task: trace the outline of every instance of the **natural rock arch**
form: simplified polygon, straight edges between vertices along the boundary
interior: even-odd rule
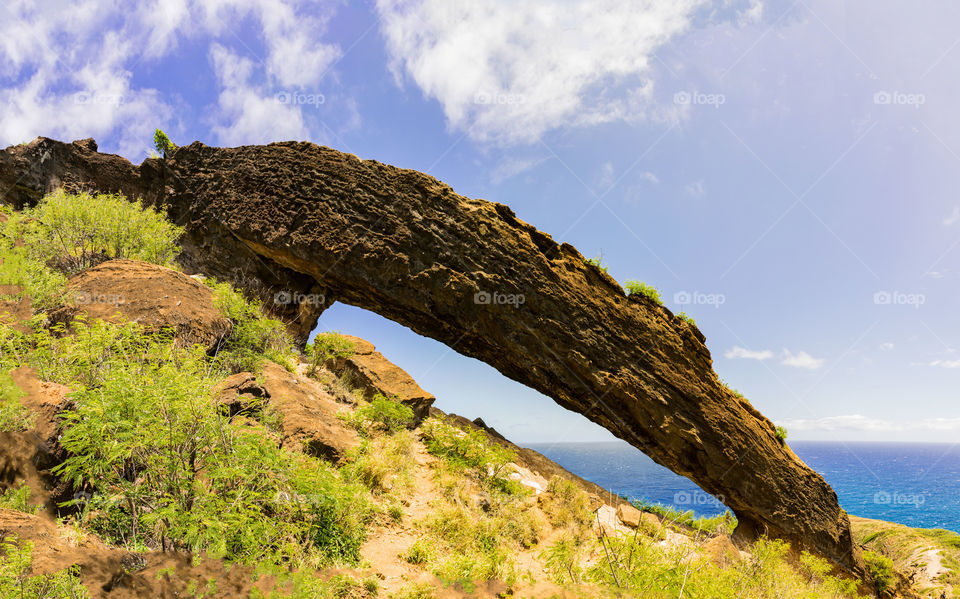
[[[830,486],[776,439],[772,423],[719,382],[701,332],[643,296],[626,297],[620,286],[568,244],[557,244],[550,236],[517,219],[507,206],[457,195],[450,187],[423,173],[389,166],[307,143],[286,143],[223,149],[196,143],[181,148],[168,160],[147,160],[137,168],[121,157],[97,153],[91,140],[66,144],[41,137],[27,146],[10,148],[0,154],[0,182],[5,202],[22,205],[57,186],[117,191],[166,207],[172,219],[186,226],[184,268],[228,278],[267,299],[267,305],[292,322],[292,330],[303,340],[326,305],[336,300],[369,309],[491,365],[510,378],[539,390],[566,408],[582,414],[724,501],[740,519],[737,536],[748,540],[765,533],[816,550],[850,572],[862,573],[862,562],[852,542],[849,521]],[[276,293],[278,298],[300,302],[271,304]]]

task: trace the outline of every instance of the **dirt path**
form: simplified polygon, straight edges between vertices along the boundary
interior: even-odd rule
[[[419,534],[415,527],[415,523],[431,512],[433,503],[442,498],[433,478],[433,472],[431,465],[435,458],[428,454],[421,443],[415,442],[413,446],[415,464],[412,469],[412,483],[410,491],[405,498],[409,505],[404,507],[402,520],[398,523],[392,524],[370,531],[368,540],[361,548],[361,554],[382,577],[382,586],[386,592],[393,592],[412,582],[432,582],[434,577],[408,562],[401,557],[417,539]]]

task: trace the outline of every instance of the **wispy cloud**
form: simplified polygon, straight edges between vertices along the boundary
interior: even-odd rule
[[[879,349],[882,351],[891,351],[893,350],[895,346],[893,342],[885,342],[880,344]]]
[[[960,221],[960,206],[955,206],[952,211],[950,215],[943,219],[943,226],[951,226],[959,221]]]
[[[728,359],[737,359],[766,360],[770,359],[774,357],[774,353],[769,350],[750,350],[739,346],[735,346],[724,353],[724,357]]]
[[[929,418],[917,420],[900,420],[894,421],[866,416],[859,414],[850,414],[824,417],[813,419],[789,419],[775,420],[776,424],[786,427],[791,432],[799,431],[806,432],[816,431],[821,432],[852,431],[877,432],[912,431],[960,431],[960,418]]]
[[[696,181],[685,186],[684,190],[686,194],[697,198],[701,197],[705,195],[705,189],[702,181]]]
[[[825,363],[823,359],[815,358],[805,351],[793,352],[784,348],[780,356],[780,364],[787,366],[812,370],[820,368]],[[768,349],[758,350],[752,350],[738,346],[735,346],[724,353],[724,357],[728,359],[745,359],[761,361],[773,359],[777,356],[773,351]]]
[[[648,171],[644,171],[638,176],[642,180],[647,181],[653,184],[659,184],[660,180],[657,175],[653,173]]]
[[[960,359],[952,360],[945,360],[939,359],[933,361],[929,363],[930,366],[944,368],[949,369],[953,369],[960,368]]]
[[[791,419],[777,420],[776,424],[786,427],[790,431],[842,431],[847,430],[870,431],[888,431],[899,430],[899,426],[887,420],[873,418],[857,414],[824,417],[815,419]]]
[[[793,367],[813,370],[818,369],[823,365],[824,359],[815,358],[806,352],[802,351],[794,353],[784,348],[783,353],[783,357],[780,363],[784,365]]]

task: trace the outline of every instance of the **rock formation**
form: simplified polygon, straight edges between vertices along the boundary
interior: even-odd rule
[[[0,188],[5,202],[23,206],[56,186],[122,192],[166,208],[172,220],[186,226],[182,264],[186,270],[229,279],[264,298],[276,298],[267,306],[289,321],[302,340],[326,305],[339,301],[369,309],[497,368],[500,372],[553,398],[560,406],[582,414],[724,501],[739,517],[738,538],[749,539],[765,533],[818,551],[849,571],[862,571],[862,563],[851,539],[849,520],[829,485],[777,440],[772,423],[719,382],[701,332],[644,296],[626,296],[615,280],[585,260],[576,249],[519,220],[506,205],[463,197],[432,177],[301,142],[223,149],[192,143],[165,160],[151,159],[136,168],[121,157],[98,154],[90,141],[66,144],[41,137],[30,144],[0,152]]]
[[[170,269],[147,263],[128,260],[111,260],[79,273],[70,279],[68,296],[74,305],[61,310],[54,316],[57,320],[68,322],[76,316],[75,312],[84,312],[90,320],[113,320],[115,315],[153,330],[173,330],[178,341],[188,345],[199,343],[211,349],[230,333],[231,323],[221,315],[214,305],[213,294],[210,288],[188,276]]]
[[[375,346],[367,340],[345,334],[344,337],[354,345],[354,354],[344,358],[331,359],[326,363],[327,368],[363,391],[364,397],[369,401],[377,393],[398,400],[412,409],[417,424],[429,415],[430,408],[435,400],[434,396],[421,388],[417,382],[405,371],[385,358],[380,352],[375,351]]]

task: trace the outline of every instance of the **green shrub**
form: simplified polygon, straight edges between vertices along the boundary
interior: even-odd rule
[[[33,424],[33,418],[25,406],[20,401],[24,394],[14,381],[10,373],[11,370],[23,365],[29,346],[25,335],[13,327],[3,314],[0,314],[0,431],[9,432],[28,430]]]
[[[603,272],[608,274],[608,266],[603,263],[602,259],[602,255],[593,258],[587,259],[587,263],[597,268]]]
[[[568,527],[576,531],[581,530],[589,526],[593,518],[593,514],[588,496],[579,485],[566,478],[558,476],[553,476],[548,483],[547,489],[548,495],[553,501],[546,511],[552,525],[556,527]]]
[[[691,317],[684,312],[679,312],[676,316],[682,321],[686,323],[691,325],[696,326],[696,321]]]
[[[201,349],[183,350],[170,339],[145,335],[139,325],[96,322],[92,325],[76,324],[77,334],[57,339],[56,361],[47,356],[44,364],[61,382],[72,384],[76,410],[63,414],[64,430],[61,443],[70,456],[55,470],[61,477],[94,494],[84,508],[84,520],[106,540],[131,547],[168,548],[208,553],[240,562],[355,563],[370,514],[362,486],[344,481],[337,471],[321,460],[279,448],[266,429],[259,425],[234,423],[223,416],[213,392],[218,373]]]
[[[350,452],[348,463],[341,468],[341,472],[348,479],[362,484],[375,494],[382,494],[402,492],[407,490],[411,485],[410,468],[413,463],[413,437],[410,431],[403,430],[388,436],[383,436],[373,439],[363,439],[361,445]],[[394,520],[402,516],[402,511],[398,516],[394,516]]]
[[[32,560],[33,543],[25,542],[19,545],[8,539],[0,539],[0,597],[23,599],[85,599],[89,597],[86,589],[80,582],[78,565],[55,573],[42,575],[30,575]]]
[[[778,440],[783,445],[788,437],[788,432],[786,428],[782,426],[775,426],[775,435]]]
[[[369,577],[360,582],[348,575],[342,574],[333,576],[328,580],[322,580],[315,571],[303,570],[290,572],[284,570],[268,573],[275,579],[271,589],[266,594],[257,588],[250,589],[250,599],[357,599],[377,596],[379,584],[374,577]]]
[[[347,339],[338,332],[327,332],[317,334],[314,339],[306,348],[306,352],[311,364],[311,369],[308,374],[313,375],[317,369],[330,360],[341,359],[351,357],[355,352],[355,344]]]
[[[435,550],[429,541],[423,538],[418,538],[408,549],[403,555],[403,559],[409,563],[417,565],[423,565],[431,563],[435,558]]]
[[[441,418],[429,418],[423,422],[420,428],[428,451],[459,468],[473,470],[482,481],[489,482],[510,491],[519,491],[518,487],[508,484],[516,481],[509,481],[503,477],[507,464],[516,460],[515,452],[495,442],[481,429],[462,429]]]
[[[30,501],[30,488],[24,483],[19,487],[10,487],[0,495],[0,508],[11,509],[18,511],[35,515],[43,509],[41,505],[32,505]]]
[[[19,287],[19,292],[0,296],[0,300],[18,300],[25,296],[30,296],[32,307],[37,310],[49,310],[64,305],[65,299],[66,277],[61,273],[47,266],[31,252],[27,246],[14,247],[12,239],[0,238],[0,285]],[[4,224],[0,224],[1,231]]]
[[[33,417],[20,401],[24,394],[15,383],[8,371],[0,371],[0,431],[9,432],[29,430],[33,424]]]
[[[710,534],[731,534],[738,524],[736,518],[730,511],[711,517],[697,517],[692,510],[682,511],[657,503],[652,503],[641,500],[630,502],[638,509],[652,513],[657,515],[669,523]]]
[[[878,591],[883,592],[893,588],[895,580],[895,573],[893,561],[889,558],[873,551],[863,551],[863,557],[869,569]]]
[[[627,295],[643,295],[654,301],[655,303],[663,305],[659,292],[654,287],[643,282],[631,280],[624,283],[624,287]]]
[[[171,266],[180,249],[176,242],[184,230],[167,221],[164,215],[149,207],[130,201],[120,194],[71,194],[59,190],[44,197],[36,207],[27,210],[8,228],[8,235],[22,238],[31,255],[40,262],[68,275],[96,265],[106,260],[118,258],[146,261],[163,266]]]
[[[159,155],[164,158],[168,158],[178,148],[161,129],[156,129],[154,136],[154,146]]]
[[[391,595],[391,599],[435,599],[436,592],[434,587],[426,583],[412,583],[402,588],[397,594]]]
[[[790,547],[785,541],[762,538],[749,549],[750,556],[742,559],[732,566],[722,567],[712,562],[702,550],[692,550],[684,545],[666,546],[644,535],[607,537],[606,541],[607,551],[600,551],[600,559],[587,570],[586,581],[607,585],[626,587],[635,592],[637,597],[696,597],[702,599],[727,599],[731,597],[748,597],[760,599],[772,599],[780,597],[816,598],[825,597],[856,597],[856,582],[841,581],[822,572],[812,578],[808,569],[804,575],[794,569],[787,558]]]
[[[413,424],[414,414],[412,408],[393,398],[389,398],[377,392],[370,402],[359,407],[351,413],[345,412],[344,419],[358,430],[363,436],[369,436],[379,432],[392,433],[408,427]]]
[[[721,384],[730,392],[735,396],[740,399],[744,399],[744,394],[737,389],[731,386],[727,382],[720,380]]]
[[[542,552],[540,556],[547,570],[558,584],[565,584],[569,583],[578,584],[582,578],[582,571],[581,564],[583,560],[584,546],[581,540],[570,534],[564,534]]]
[[[232,330],[228,337],[221,341],[217,351],[217,361],[233,373],[248,371],[258,373],[265,358],[280,364],[290,370],[294,369],[295,355],[293,345],[282,322],[267,317],[263,314],[260,301],[250,300],[228,283],[218,283],[210,278],[204,281],[214,290],[214,306],[232,323]]]

